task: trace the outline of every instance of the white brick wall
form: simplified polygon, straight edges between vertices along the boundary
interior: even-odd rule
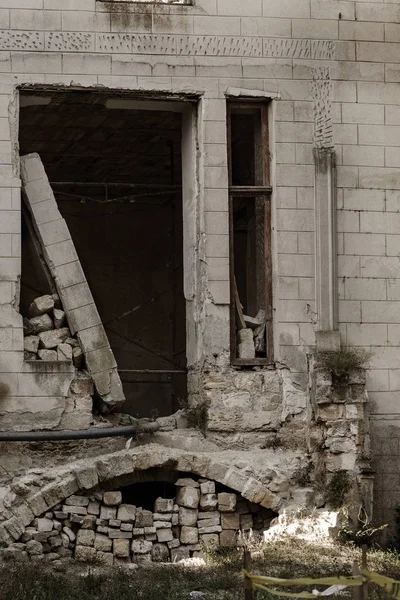
[[[339,320],[343,341],[373,348],[374,356],[368,384],[375,401],[375,417],[392,412],[400,413],[393,396],[399,387],[400,323],[400,78],[398,5],[391,3],[344,0],[195,0],[194,6],[126,4],[126,19],[108,10],[108,4],[91,0],[0,0],[0,304],[13,298],[20,269],[19,182],[12,167],[17,131],[12,115],[15,86],[20,84],[95,85],[132,90],[156,90],[175,92],[199,92],[203,97],[199,136],[202,164],[199,174],[202,194],[201,231],[205,239],[205,259],[209,292],[215,303],[225,305],[229,302],[228,263],[228,211],[225,91],[230,88],[279,94],[270,124],[273,184],[274,317],[276,322],[277,358],[292,359],[288,347],[313,345],[314,277],[314,180],[313,151],[316,120],[332,128],[338,163],[338,272],[340,284]],[[20,342],[5,329],[0,369],[14,370]],[[334,82],[331,90],[322,83],[329,75]],[[221,310],[221,324],[226,327],[226,311]]]

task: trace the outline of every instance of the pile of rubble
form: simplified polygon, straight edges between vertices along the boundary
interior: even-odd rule
[[[24,352],[25,360],[34,360],[72,362],[76,368],[82,369],[84,362],[84,355],[79,343],[71,334],[66,322],[66,317],[65,313],[62,309],[59,297],[56,295],[47,295],[36,298],[29,307],[29,318],[24,318]]]
[[[249,502],[236,494],[224,492],[216,494],[215,482],[203,479],[196,481],[190,478],[183,478],[176,482],[176,496],[172,499],[158,498],[154,504],[154,512],[131,504],[123,504],[121,491],[93,492],[89,495],[73,495],[40,518],[36,518],[17,542],[2,551],[4,559],[25,559],[55,561],[72,558],[82,561],[96,561],[103,564],[118,564],[152,562],[176,562],[190,558],[201,557],[202,547],[210,545],[230,547],[237,544],[239,531],[257,531],[261,534],[270,525],[271,511]]]

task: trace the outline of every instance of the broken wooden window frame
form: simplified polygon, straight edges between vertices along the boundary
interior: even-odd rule
[[[272,280],[271,223],[271,202],[272,188],[270,184],[270,163],[268,118],[269,102],[257,100],[244,99],[227,102],[228,163],[229,185],[229,253],[230,275],[230,344],[231,364],[235,366],[264,366],[273,363],[273,304],[272,295],[273,289]],[[264,211],[264,261],[265,307],[265,338],[266,348],[265,357],[247,358],[238,358],[238,317],[237,304],[239,300],[238,296],[235,273],[234,230],[234,199],[245,199],[256,202],[261,201]],[[255,166],[255,181],[256,185],[233,185],[232,160],[232,115],[234,111],[249,110],[259,109],[260,113],[260,122],[261,160]]]

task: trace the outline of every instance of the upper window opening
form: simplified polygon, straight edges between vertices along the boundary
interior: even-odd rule
[[[231,148],[231,185],[236,186],[261,186],[269,184],[268,152],[268,146],[266,142],[268,138],[267,121],[267,109],[261,106],[252,107],[236,105],[231,107],[230,116]]]
[[[269,164],[268,107],[267,103],[230,103],[228,107],[229,170],[230,192],[230,269],[231,291],[231,354],[233,363],[239,365],[267,364],[272,361],[272,314],[271,227]]]

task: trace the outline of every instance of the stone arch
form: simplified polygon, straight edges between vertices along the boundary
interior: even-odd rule
[[[4,546],[19,539],[33,519],[52,509],[56,505],[63,502],[66,498],[80,491],[88,491],[97,487],[131,474],[138,470],[143,471],[154,468],[168,469],[195,475],[216,481],[239,493],[246,499],[254,503],[278,512],[283,498],[269,490],[267,484],[248,474],[246,464],[241,468],[232,464],[232,458],[224,453],[206,454],[165,447],[153,443],[121,451],[77,461],[72,467],[55,468],[39,475],[28,475],[13,481],[1,504],[0,544]]]

